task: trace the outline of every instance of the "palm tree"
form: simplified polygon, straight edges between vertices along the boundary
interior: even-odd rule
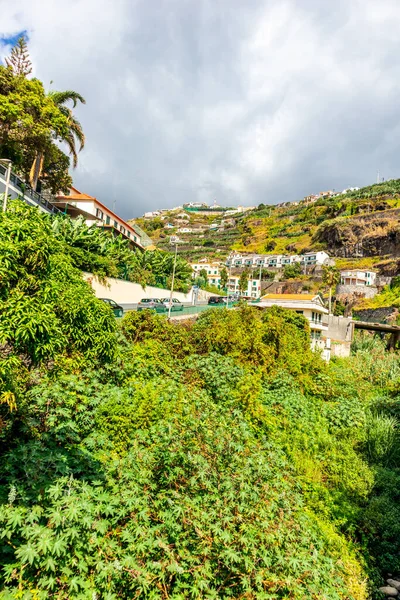
[[[63,92],[51,91],[47,94],[63,115],[67,118],[68,124],[68,131],[61,141],[65,142],[73,159],[73,167],[76,168],[78,161],[78,153],[84,148],[85,138],[81,124],[74,116],[72,109],[76,107],[78,102],[85,104],[85,99],[77,92],[70,90]],[[45,155],[44,151],[37,151],[30,173],[30,184],[35,191],[38,181],[42,173]],[[73,104],[71,109],[67,104],[71,100]],[[77,149],[77,142],[80,144],[78,151]]]
[[[69,127],[68,133],[62,141],[66,143],[73,158],[73,167],[77,168],[78,158],[77,154],[84,148],[85,142],[85,136],[80,123],[73,114],[72,109],[76,107],[78,102],[85,104],[86,102],[84,98],[77,92],[70,90],[62,92],[56,91],[50,91],[48,95],[56,105],[64,116],[68,119]],[[72,108],[66,105],[71,100],[73,104]],[[77,141],[80,145],[78,152],[77,150]]]
[[[331,314],[332,294],[332,287],[337,285],[340,280],[340,273],[337,268],[333,266],[323,265],[323,281],[329,288],[329,314]]]

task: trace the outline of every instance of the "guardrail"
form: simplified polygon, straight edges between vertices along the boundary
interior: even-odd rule
[[[53,214],[58,214],[63,212],[55,206],[42,195],[32,189],[30,185],[23,181],[19,176],[12,172],[10,178],[10,182],[9,187],[20,196],[23,200],[32,202],[38,206],[43,207],[47,211]],[[0,164],[0,179],[5,185],[5,179],[3,180],[6,176],[7,169],[4,165]]]

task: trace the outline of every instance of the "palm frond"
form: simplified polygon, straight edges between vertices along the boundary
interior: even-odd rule
[[[73,108],[75,108],[79,100],[82,104],[86,104],[85,100],[79,93],[72,90],[63,91],[63,92],[57,91],[50,91],[48,95],[52,98],[53,102],[59,106],[66,104],[68,101],[72,101],[73,105]]]

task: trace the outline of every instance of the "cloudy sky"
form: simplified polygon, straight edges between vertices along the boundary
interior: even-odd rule
[[[77,111],[88,140],[74,175],[75,186],[111,206],[115,198],[117,212],[127,219],[158,207],[171,207],[189,201],[200,201],[252,205],[293,200],[324,190],[374,183],[378,169],[385,179],[400,177],[400,0],[338,0],[329,3],[318,0],[68,0],[0,0],[0,58],[10,51],[4,41],[26,29],[35,75],[54,89],[77,89],[88,103]]]

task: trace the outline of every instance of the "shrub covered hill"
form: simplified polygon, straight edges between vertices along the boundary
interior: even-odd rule
[[[229,220],[223,230],[203,232],[199,235],[187,234],[179,234],[184,242],[179,251],[188,258],[207,255],[214,257],[224,255],[231,249],[239,251],[265,253],[299,253],[317,249],[326,250],[338,259],[338,266],[369,266],[376,265],[385,274],[394,275],[398,269],[398,262],[397,258],[400,254],[400,180],[392,180],[329,198],[322,198],[312,203],[303,201],[274,206],[261,205],[254,211]],[[175,230],[164,230],[165,222],[158,219],[154,221],[141,221],[142,226],[151,230],[153,238],[162,246],[167,243],[169,233]],[[219,220],[212,217],[205,218],[191,215],[187,226],[194,227],[201,223],[206,224]]]
[[[310,350],[308,324],[304,317],[276,307],[262,314],[246,305],[234,311],[216,310],[205,311],[194,324],[170,324],[163,316],[130,312],[117,324],[108,306],[97,300],[81,275],[75,252],[57,234],[47,216],[16,202],[0,218],[0,598],[117,599],[209,599],[226,598],[292,600],[364,600],[381,597],[374,592],[387,574],[400,575],[400,444],[398,422],[400,407],[400,367],[397,353],[385,353],[381,342],[369,337],[356,343],[352,357],[326,364]]]

